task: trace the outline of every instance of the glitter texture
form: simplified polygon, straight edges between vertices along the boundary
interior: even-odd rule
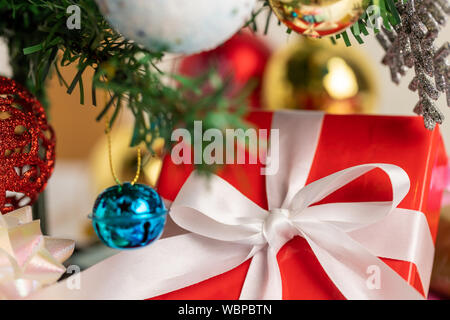
[[[47,122],[44,109],[37,99],[30,94],[27,90],[12,80],[0,76],[0,212],[4,214],[34,202],[45,187],[48,179],[53,171],[55,155],[55,136],[53,130]]]
[[[401,16],[401,23],[395,26],[393,30],[383,29],[376,37],[386,52],[382,62],[390,68],[392,81],[398,85],[409,68],[414,68],[415,76],[409,85],[409,89],[418,92],[419,100],[414,109],[415,113],[423,116],[425,127],[431,130],[438,124],[442,123],[444,119],[442,112],[437,107],[434,101],[438,100],[441,93],[445,93],[447,98],[447,105],[450,106],[450,70],[446,59],[450,52],[450,46],[449,42],[444,43],[438,50],[435,46],[434,42],[441,28],[445,25],[447,17],[450,13],[450,4],[448,0],[409,0],[404,3],[400,1],[395,4]]]

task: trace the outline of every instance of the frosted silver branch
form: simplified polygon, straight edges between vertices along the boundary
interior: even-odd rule
[[[440,31],[445,25],[447,18],[450,13],[450,2],[446,0],[408,0],[407,2],[399,1],[395,4],[401,17],[401,23],[389,30],[383,27],[381,32],[375,37],[386,52],[382,62],[390,68],[391,78],[394,83],[399,84],[402,78],[410,68],[414,68],[415,76],[409,85],[409,89],[418,92],[419,100],[414,109],[416,113],[423,116],[426,128],[431,129],[443,122],[444,116],[435,104],[441,93],[445,93],[447,104],[450,108],[450,70],[447,58],[450,53],[450,45],[447,41],[438,50],[434,43]]]

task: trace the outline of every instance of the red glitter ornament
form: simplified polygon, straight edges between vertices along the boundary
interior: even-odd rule
[[[0,212],[4,214],[34,202],[45,187],[54,167],[55,153],[55,136],[52,128],[47,122],[45,112],[39,101],[23,87],[11,79],[0,77]]]

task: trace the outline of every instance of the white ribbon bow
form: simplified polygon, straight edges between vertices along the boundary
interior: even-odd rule
[[[258,206],[221,178],[214,176],[209,181],[195,174],[190,176],[180,191],[171,208],[171,217],[180,226],[196,234],[216,240],[238,243],[252,247],[247,258],[253,257],[241,294],[240,299],[282,299],[282,283],[276,255],[283,245],[296,235],[305,238],[327,274],[344,296],[349,299],[423,299],[423,297],[402,278],[375,255],[377,241],[372,241],[368,235],[373,234],[376,228],[380,233],[376,236],[389,245],[396,240],[396,233],[388,235],[383,228],[392,223],[397,227],[401,228],[395,220],[405,220],[407,227],[413,223],[425,232],[428,227],[424,215],[416,211],[396,208],[409,191],[409,179],[405,171],[397,166],[386,164],[367,164],[346,169],[314,182],[297,191],[291,199],[285,199],[281,208],[271,208],[267,211]],[[335,191],[362,175],[376,168],[381,168],[389,177],[392,185],[393,199],[388,202],[339,203],[313,205]],[[377,266],[380,273],[381,287],[374,289],[368,286],[367,268]],[[423,266],[418,266],[423,281],[429,282],[427,274],[430,270],[421,270]],[[427,240],[432,246],[431,236]],[[387,229],[392,230],[393,224]]]

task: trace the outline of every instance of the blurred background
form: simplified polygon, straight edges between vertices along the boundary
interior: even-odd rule
[[[365,43],[359,46],[354,40],[351,49],[341,45],[333,46],[329,40],[311,41],[301,40],[299,36],[286,33],[286,27],[279,26],[273,18],[267,35],[259,34],[257,38],[249,34],[239,35],[214,52],[187,58],[180,56],[167,56],[161,66],[167,70],[178,71],[187,75],[194,75],[207,69],[211,60],[216,61],[221,73],[233,72],[237,89],[253,77],[260,81],[251,99],[251,106],[258,108],[276,109],[282,106],[294,108],[320,109],[334,113],[363,113],[401,115],[414,115],[413,109],[418,100],[418,95],[407,88],[414,75],[411,69],[398,87],[391,81],[389,69],[380,63],[385,52],[372,35],[364,38]],[[103,189],[113,184],[108,164],[107,147],[103,124],[94,121],[99,111],[87,101],[85,105],[80,105],[77,90],[69,96],[54,76],[48,84],[49,99],[51,107],[49,117],[57,135],[57,155],[56,168],[45,192],[47,212],[46,231],[53,236],[77,240],[77,250],[83,254],[75,254],[70,262],[85,268],[117,252],[99,243],[87,218],[96,197]],[[122,179],[133,177],[136,164],[136,156],[133,150],[123,152],[128,145],[132,130],[132,116],[123,111],[112,133],[114,163]],[[450,241],[443,239],[435,279],[435,290],[450,296]],[[156,157],[145,166],[141,180],[148,184],[155,185],[162,161]],[[447,119],[441,127],[447,150],[450,151],[450,112],[443,95],[437,103]],[[11,76],[6,47],[0,40],[0,75]],[[436,44],[440,44],[450,39],[450,27],[446,26]],[[77,71],[71,68],[62,68],[64,78],[71,79]],[[450,226],[444,222],[442,227],[450,240]],[[286,65],[297,72],[286,75]],[[447,206],[445,215],[450,222],[450,211]],[[160,140],[154,147],[158,151],[162,145]],[[261,16],[259,22],[264,25],[265,17]],[[326,66],[328,74],[322,73]],[[93,76],[88,71],[86,77]]]

